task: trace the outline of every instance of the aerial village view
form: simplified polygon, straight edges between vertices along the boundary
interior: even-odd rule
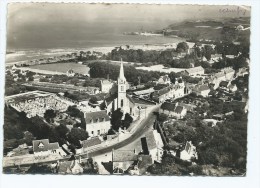
[[[242,6],[215,6],[167,5],[163,6],[149,5],[123,5],[81,4],[21,3],[8,4],[7,31],[7,43],[5,69],[4,130],[3,174],[82,174],[194,176],[245,176],[247,161],[247,130],[249,66],[250,62],[250,7]]]

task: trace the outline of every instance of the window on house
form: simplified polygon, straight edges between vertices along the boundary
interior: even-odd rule
[[[130,108],[130,114],[132,114],[132,108]]]
[[[94,135],[94,131],[91,131],[91,134]]]
[[[124,86],[121,86],[121,91],[124,91]]]
[[[99,131],[98,129],[97,134],[100,135],[100,130]]]
[[[121,107],[125,106],[124,105],[124,102],[122,98],[121,100]]]

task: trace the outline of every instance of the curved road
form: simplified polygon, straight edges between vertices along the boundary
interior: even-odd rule
[[[156,116],[152,113],[159,110],[159,105],[152,110],[151,111],[144,120],[142,120],[136,129],[130,137],[122,141],[107,147],[99,149],[93,151],[89,151],[88,153],[81,154],[76,156],[81,156],[84,160],[84,158],[93,157],[107,153],[111,151],[113,150],[111,149],[119,149],[138,139],[147,131],[152,127],[156,118]],[[21,166],[27,166],[31,164],[18,164],[12,163],[12,165],[3,164],[3,168],[7,167]],[[45,163],[50,163],[58,161],[56,159],[54,160],[47,161],[37,162],[42,164]],[[67,156],[58,160],[63,161],[70,159],[69,158],[72,156]],[[36,162],[31,163],[32,164]]]
[[[156,118],[156,117],[153,113],[153,112],[158,110],[159,107],[153,109],[143,121],[139,124],[137,128],[132,135],[128,138],[118,143],[95,151],[91,151],[87,154],[80,155],[84,158],[85,157],[93,157],[104,154],[108,152],[112,151],[112,149],[119,149],[138,139],[147,131],[152,127]]]

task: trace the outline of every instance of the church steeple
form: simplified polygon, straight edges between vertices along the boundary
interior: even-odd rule
[[[124,72],[122,60],[121,61],[120,70],[118,80],[118,93],[117,108],[119,108],[123,111],[125,111],[127,107],[126,89],[126,83],[127,85],[126,79],[124,75]]]
[[[121,62],[120,69],[119,78],[118,79],[122,80],[126,80],[124,75],[124,71],[122,59],[121,58]]]

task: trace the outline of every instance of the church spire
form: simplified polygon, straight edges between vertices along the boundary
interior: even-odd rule
[[[120,68],[119,79],[124,80],[125,80],[124,71],[122,59],[121,57],[121,64]]]

